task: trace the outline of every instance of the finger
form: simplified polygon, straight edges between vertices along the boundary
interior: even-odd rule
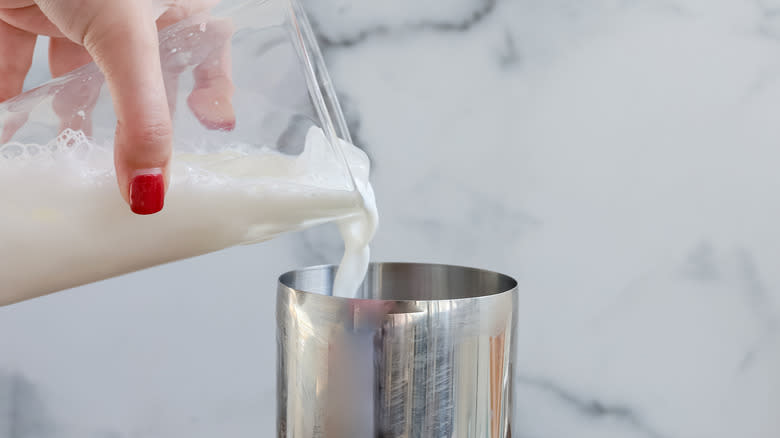
[[[56,37],[64,37],[63,33],[43,14],[37,5],[31,5],[25,7],[0,9],[0,20],[20,29],[22,29],[34,34]]]
[[[175,107],[179,75],[188,68],[192,68],[195,82],[187,101],[190,109],[203,126],[209,129],[232,130],[235,125],[235,115],[232,103],[234,88],[231,77],[230,42],[234,29],[230,21],[222,19],[204,19],[187,22],[185,26],[163,31],[160,46],[162,64],[171,110]]]
[[[88,78],[75,79],[54,96],[52,106],[60,121],[60,130],[70,129],[83,131],[87,136],[91,136],[91,116],[99,95],[102,81],[90,77]],[[83,47],[65,38],[51,38],[49,46],[49,59],[50,69],[53,77],[59,77],[91,62],[91,57]]]
[[[21,93],[24,83],[25,78],[32,64],[33,55],[36,39],[35,35],[19,29],[0,21],[0,78],[0,102],[4,101]]]
[[[160,15],[157,21],[158,29],[163,29],[184,19],[192,16],[196,14],[207,10],[219,3],[219,0],[166,0],[157,2],[157,14]]]
[[[10,113],[2,123],[2,130],[0,133],[0,145],[9,142],[17,131],[26,123],[29,117],[29,113],[25,112],[16,112],[14,113]]]
[[[34,1],[30,0],[0,0],[0,7],[4,9],[13,9],[17,8],[26,7],[34,4]]]
[[[120,192],[136,214],[154,214],[163,208],[168,165],[171,153],[172,127],[161,71],[156,28],[150,2],[141,1],[121,1],[83,0],[81,11],[75,11],[57,0],[40,0],[39,4],[48,17],[63,30],[71,40],[82,43],[106,76],[117,117],[117,129],[115,139],[115,164]]]
[[[164,29],[187,18],[209,9],[218,3],[220,0],[194,0],[184,1],[169,0],[158,2],[158,8],[157,15],[161,15],[156,21],[158,29]],[[176,54],[179,48],[174,46],[165,48],[161,51],[163,59],[162,64],[166,93],[168,98],[169,110],[172,115],[175,113],[178,95],[179,76],[186,69],[187,65],[177,61],[178,56]]]
[[[22,92],[25,78],[31,66],[36,39],[35,35],[18,29],[4,22],[0,22],[0,79],[0,103]],[[10,112],[2,122],[2,129],[0,133],[0,143],[7,143],[18,130],[27,122],[28,116],[26,112]]]
[[[50,70],[53,77],[58,77],[70,72],[92,61],[91,57],[87,51],[81,46],[65,38],[51,38],[49,46],[49,60]]]
[[[169,108],[170,115],[175,114],[178,95],[179,78],[189,65],[189,61],[184,53],[180,51],[181,48],[173,41],[166,39],[167,36],[164,32],[163,38],[160,42],[160,47],[161,65]],[[158,27],[160,27],[160,21],[158,20]]]
[[[202,125],[208,129],[230,131],[235,128],[236,120],[232,99],[235,88],[232,80],[231,47],[228,41],[233,29],[225,22],[211,22],[210,26],[222,26],[213,33],[218,39],[217,47],[210,52],[204,61],[193,69],[195,85],[193,90],[188,99],[188,105],[190,109]]]
[[[104,72],[114,99],[117,116],[117,129],[115,141],[115,163],[120,190],[136,214],[154,214],[163,209],[167,169],[171,153],[172,127],[160,63],[156,29],[150,13],[142,7],[131,7],[145,4],[142,2],[112,2],[108,13],[85,36],[84,43]]]

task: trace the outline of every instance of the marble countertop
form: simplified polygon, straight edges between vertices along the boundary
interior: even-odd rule
[[[517,436],[524,438],[773,438],[780,436],[780,268],[780,171],[780,0],[396,0],[308,0],[308,6],[355,137],[372,157],[381,224],[373,249],[374,259],[428,261],[480,266],[516,275],[522,288],[517,367]],[[273,303],[276,274],[294,267],[337,260],[340,250],[337,234],[319,229],[284,237],[262,245],[232,249],[0,309],[0,435],[4,438],[50,437],[269,437],[274,428],[274,342]]]

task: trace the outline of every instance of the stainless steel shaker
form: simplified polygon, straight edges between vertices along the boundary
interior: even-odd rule
[[[370,437],[447,438],[472,437],[501,438],[511,437],[513,388],[518,290],[516,281],[505,275],[471,268],[430,264],[385,263],[371,265],[365,281],[354,299],[331,296],[335,267],[323,266],[288,272],[280,277],[277,298],[277,428],[279,438],[366,438]]]

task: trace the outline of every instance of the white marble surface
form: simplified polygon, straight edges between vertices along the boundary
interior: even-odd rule
[[[521,438],[770,438],[780,437],[780,347],[778,302],[780,290],[780,0],[744,0],[309,0],[307,4],[323,40],[326,56],[358,141],[372,155],[382,223],[374,248],[375,259],[433,261],[483,266],[516,275],[522,286],[516,435]],[[332,230],[318,229],[254,247],[237,248],[0,309],[0,437],[271,437],[274,414],[273,298],[276,273],[300,265],[336,261],[340,248]]]

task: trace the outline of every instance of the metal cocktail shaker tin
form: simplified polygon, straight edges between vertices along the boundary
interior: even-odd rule
[[[506,275],[472,268],[431,264],[384,263],[371,265],[365,281],[354,299],[330,296],[336,267],[324,266],[289,272],[280,277],[277,298],[277,392],[278,436],[291,438],[442,437],[511,437],[511,430],[518,291],[517,282]]]

